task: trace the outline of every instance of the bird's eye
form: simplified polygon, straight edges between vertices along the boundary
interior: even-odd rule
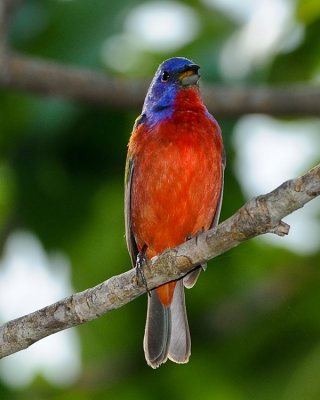
[[[169,72],[167,71],[163,71],[161,77],[161,81],[163,82],[167,82],[169,78]]]

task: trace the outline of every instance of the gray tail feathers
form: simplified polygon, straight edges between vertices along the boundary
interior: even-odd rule
[[[172,325],[168,356],[169,359],[177,363],[187,363],[189,359],[191,352],[191,341],[187,317],[185,302],[184,288],[182,279],[177,282],[175,289],[172,303],[170,307],[171,309],[171,315]]]
[[[151,291],[151,297],[148,297],[148,306],[147,317],[144,340],[144,348],[146,360],[151,367],[156,368],[169,359],[177,363],[184,363],[188,362],[191,351],[191,342],[185,304],[185,299],[182,279],[176,285],[172,302],[170,306],[166,307],[161,304],[155,291]]]

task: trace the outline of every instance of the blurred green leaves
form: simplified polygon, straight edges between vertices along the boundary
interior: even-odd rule
[[[4,164],[0,165],[0,226],[3,226],[5,224],[7,216],[12,212],[14,205],[14,201],[16,193],[15,192],[15,184],[12,172],[8,166]]]

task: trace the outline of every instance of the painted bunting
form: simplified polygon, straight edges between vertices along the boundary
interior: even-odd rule
[[[176,57],[164,61],[158,68],[147,93],[141,115],[136,119],[128,147],[125,183],[125,206],[126,240],[133,267],[143,258],[149,259],[168,248],[177,246],[200,232],[217,224],[220,212],[223,188],[224,152],[220,128],[218,124],[203,104],[199,90],[199,66],[186,58]],[[178,363],[187,363],[191,352],[191,342],[185,304],[184,287],[191,288],[196,281],[203,266],[200,266],[181,280],[171,282],[152,290],[149,296],[144,341],[144,348],[146,360],[151,367],[156,368],[168,359]]]

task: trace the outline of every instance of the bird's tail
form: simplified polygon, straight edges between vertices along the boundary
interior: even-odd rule
[[[184,289],[182,279],[176,285],[171,305],[166,307],[161,303],[155,290],[151,291],[151,297],[148,298],[148,307],[144,341],[144,348],[146,360],[151,367],[156,368],[169,359],[177,363],[187,363],[191,352],[191,342],[187,317],[185,303]]]

